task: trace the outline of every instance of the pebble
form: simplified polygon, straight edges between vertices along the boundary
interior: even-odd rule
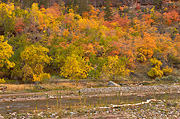
[[[49,99],[54,99],[56,97],[52,96],[49,96]]]
[[[14,112],[10,115],[15,116],[18,114],[15,112]]]
[[[71,112],[69,113],[72,115],[75,113]]]
[[[60,117],[58,116],[55,117],[56,119]]]

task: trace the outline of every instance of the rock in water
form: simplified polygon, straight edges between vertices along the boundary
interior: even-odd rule
[[[112,81],[109,81],[107,84],[107,86],[119,86],[119,85]]]

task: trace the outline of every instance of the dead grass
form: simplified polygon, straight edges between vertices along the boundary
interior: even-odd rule
[[[67,82],[69,83],[56,83],[50,84],[52,83],[44,84],[37,84],[39,85],[31,84],[0,84],[0,86],[7,86],[7,90],[5,91],[10,92],[35,92],[42,91],[58,90],[75,90],[83,88],[84,88],[88,87],[84,84],[82,83],[75,84],[77,83],[71,82]],[[41,88],[39,87],[43,87],[43,90]]]
[[[30,84],[1,84],[0,86],[7,86],[7,91],[10,92],[23,92],[25,90],[30,90],[33,86]]]
[[[40,85],[49,90],[59,90],[57,89],[62,90],[75,90],[83,88],[86,88],[88,86],[86,84],[80,83],[77,84],[73,82],[67,82],[65,83],[50,84],[42,84]]]
[[[84,88],[98,87],[102,87],[106,86],[106,83],[91,81],[85,82],[87,81],[83,82],[84,81],[80,82],[77,83],[73,81],[72,82],[70,81],[68,82],[60,82],[52,83],[36,84],[0,84],[0,86],[7,86],[7,91],[6,89],[7,94],[9,91],[10,93],[15,92],[41,92],[45,91],[62,90],[69,90],[73,91]]]

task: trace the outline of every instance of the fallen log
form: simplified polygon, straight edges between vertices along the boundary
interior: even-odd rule
[[[150,99],[145,102],[138,103],[132,104],[128,104],[114,105],[112,104],[108,107],[98,107],[101,109],[116,108],[123,107],[134,106],[138,106],[151,103],[151,102],[156,103],[164,103],[164,101],[160,100],[152,99]]]

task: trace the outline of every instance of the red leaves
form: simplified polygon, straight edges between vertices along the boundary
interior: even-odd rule
[[[23,19],[21,18],[16,18],[15,22],[16,20],[15,24],[16,22],[15,27],[15,32],[17,33],[18,32],[22,32],[25,25],[23,22]]]
[[[129,25],[129,21],[128,16],[123,17],[125,18],[120,17],[120,15],[119,14],[115,14],[112,19],[111,21],[105,21],[105,26],[112,28],[119,27],[123,27],[124,28],[128,26]]]
[[[162,14],[164,15],[163,18],[164,18],[166,23],[169,25],[173,23],[173,22],[177,22],[180,21],[180,17],[178,13],[179,12],[173,11],[170,12]]]

